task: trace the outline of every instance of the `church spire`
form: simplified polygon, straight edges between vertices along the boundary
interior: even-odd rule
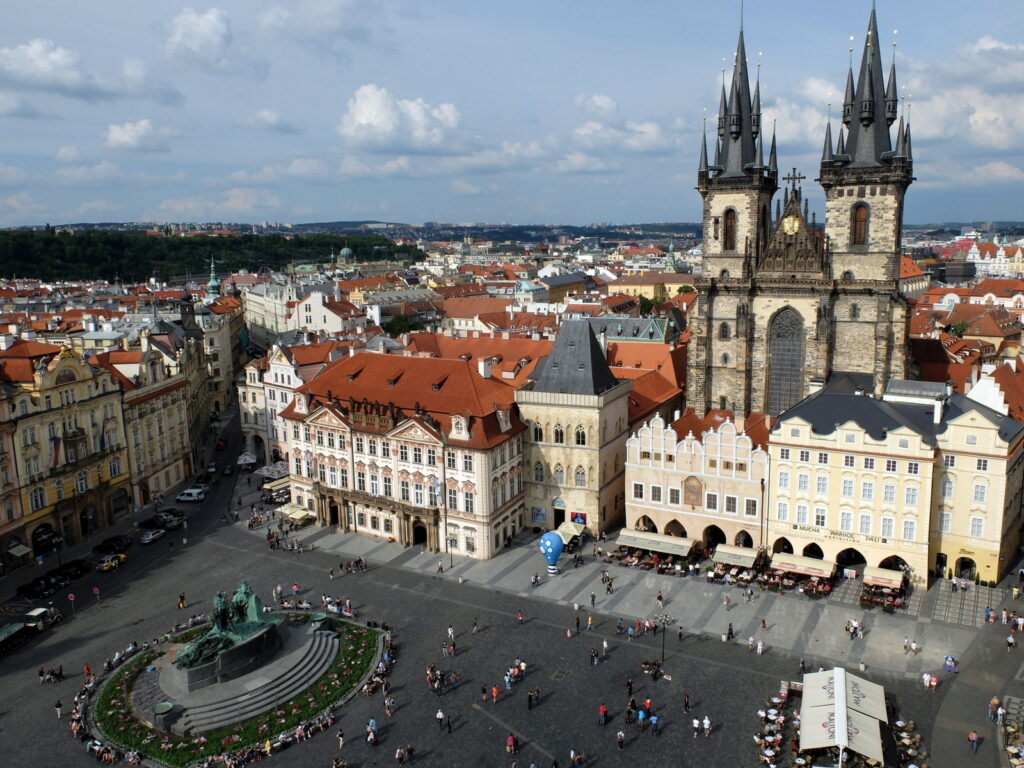
[[[835,155],[840,156],[845,155],[845,143],[844,132],[841,127],[838,132],[838,136]]]
[[[760,94],[759,71],[760,65],[758,65],[758,76],[756,82],[751,115],[751,126],[753,134],[756,138],[760,135],[761,121],[761,103]]]
[[[895,121],[898,114],[898,94],[896,82],[895,61],[895,54],[891,65],[886,89],[885,102],[885,109],[887,125],[891,126]]]
[[[701,144],[699,165],[698,172],[705,175],[708,171],[708,162],[706,138],[706,133],[702,133],[702,140]]]
[[[855,93],[853,99],[853,107],[848,126],[849,132],[846,142],[846,151],[851,157],[851,167],[873,167],[883,164],[891,155],[892,148],[887,117],[890,112],[887,93],[883,91],[884,83],[876,13],[873,8],[870,16]],[[894,66],[890,77],[890,87],[895,89],[895,71]],[[844,103],[844,119],[846,110]]]
[[[774,125],[769,155],[769,171],[770,175],[777,175],[778,168],[777,167],[777,160],[776,139]]]
[[[821,159],[822,163],[831,162],[833,159],[833,146],[831,130],[831,123],[829,120],[826,127],[826,135],[825,135],[823,151]]]
[[[848,76],[845,91],[842,115],[842,123],[848,127],[852,119],[855,98],[852,67],[848,68]]]
[[[727,109],[727,102],[724,81],[724,69],[723,72],[723,81],[721,89],[720,103],[718,119],[718,137],[723,140],[725,136]]]
[[[725,108],[724,130],[719,130],[722,140],[721,175],[725,177],[740,177],[749,176],[756,160],[755,131],[744,38],[742,30],[739,35],[728,98]],[[760,114],[755,124],[759,125]]]

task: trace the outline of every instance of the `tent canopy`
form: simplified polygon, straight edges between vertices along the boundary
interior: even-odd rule
[[[800,750],[834,746],[849,749],[880,762],[884,760],[880,732],[880,722],[887,719],[883,687],[851,674],[842,668],[804,675],[801,713]]]
[[[265,490],[277,490],[289,487],[290,479],[288,476],[267,482],[261,487]]]
[[[771,564],[772,569],[809,576],[831,577],[835,570],[836,564],[832,562],[785,553],[777,553],[772,557]]]
[[[748,568],[753,566],[757,556],[757,550],[750,548],[719,544],[716,549],[712,559],[717,562]]]
[[[868,585],[898,588],[902,586],[905,575],[903,571],[867,566],[865,566],[863,574],[863,582]]]
[[[31,549],[23,544],[19,543],[9,547],[8,552],[11,555],[17,557],[21,557],[31,553]]]
[[[257,462],[256,456],[250,452],[246,451],[241,453],[238,457],[237,462],[238,465],[246,465],[258,463]]]
[[[288,476],[289,472],[289,468],[287,462],[283,461],[279,461],[255,470],[255,474],[268,477],[275,479]]]
[[[674,555],[687,556],[696,542],[692,539],[640,531],[623,529],[619,533],[616,541],[617,545]]]
[[[571,539],[582,534],[586,527],[582,524],[569,521],[565,521],[555,530],[566,545]]]

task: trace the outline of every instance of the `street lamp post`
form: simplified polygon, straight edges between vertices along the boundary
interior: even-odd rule
[[[668,627],[675,622],[675,617],[666,612],[655,617],[655,621],[661,624],[663,630],[662,637],[661,662],[664,663],[665,659],[665,639]]]

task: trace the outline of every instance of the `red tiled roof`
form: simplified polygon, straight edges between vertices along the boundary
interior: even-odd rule
[[[924,276],[925,274],[910,257],[903,255],[900,258],[900,279],[908,279],[910,278]]]
[[[1010,364],[999,365],[991,375],[1002,393],[1008,408],[1008,415],[1019,422],[1024,422],[1024,373],[1021,369],[1021,363],[1019,359]]]
[[[62,346],[36,341],[27,341],[19,338],[14,340],[13,344],[6,350],[0,350],[0,358],[35,358],[60,353]]]

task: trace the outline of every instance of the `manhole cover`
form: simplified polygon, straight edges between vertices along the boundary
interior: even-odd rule
[[[550,678],[555,681],[559,682],[565,680],[570,674],[569,670],[563,669],[558,669],[551,674]]]

